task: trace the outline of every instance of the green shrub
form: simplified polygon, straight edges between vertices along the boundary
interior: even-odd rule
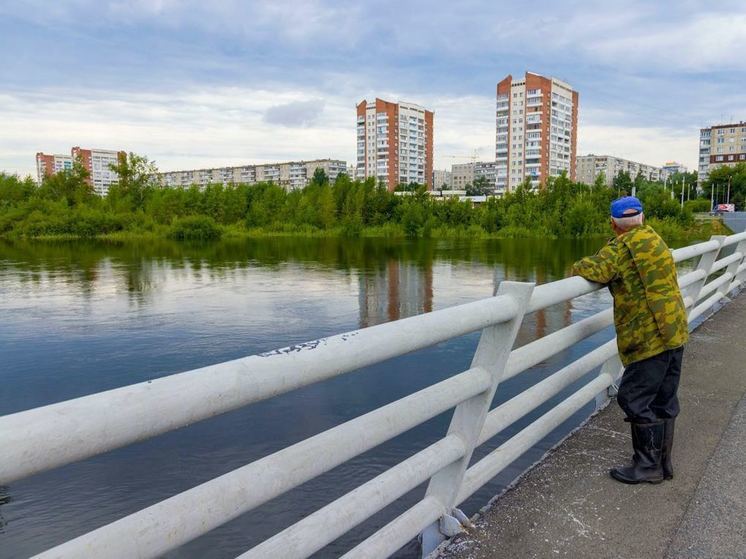
[[[700,198],[700,199],[689,200],[684,203],[684,207],[692,212],[696,213],[709,212],[711,208],[711,203],[709,199]]]
[[[169,238],[180,241],[208,241],[221,239],[222,231],[220,227],[213,218],[205,216],[188,216],[175,220],[172,224],[168,234]]]

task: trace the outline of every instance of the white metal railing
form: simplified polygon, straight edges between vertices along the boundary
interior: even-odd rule
[[[265,557],[308,557],[426,480],[430,482],[422,500],[347,553],[345,557],[383,557],[391,554],[421,532],[424,554],[433,550],[444,538],[456,533],[469,521],[456,507],[578,410],[595,399],[598,408],[608,402],[608,391],[623,371],[614,340],[607,341],[494,409],[489,409],[498,385],[613,324],[610,308],[511,351],[524,315],[601,289],[599,285],[574,277],[534,287],[530,283],[502,282],[495,297],[80,398],[0,417],[0,485],[86,458],[381,361],[475,331],[482,332],[470,369],[44,552],[37,557],[156,557],[197,537],[449,409],[455,409],[445,437],[241,555],[242,559]],[[720,237],[672,251],[676,262],[697,258],[694,269],[678,278],[691,323],[714,308],[722,299],[746,286],[746,233]],[[474,464],[470,464],[473,450],[599,366],[601,371],[588,383]],[[718,259],[723,247],[731,253]]]

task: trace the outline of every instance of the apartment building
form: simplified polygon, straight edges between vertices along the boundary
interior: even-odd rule
[[[452,181],[451,182],[451,187],[456,190],[464,190],[466,185],[472,183],[474,179],[475,163],[464,163],[462,164],[453,164],[451,168]]]
[[[36,153],[37,171],[37,180],[41,183],[44,178],[62,170],[71,169],[75,160],[80,160],[90,175],[86,181],[92,186],[94,193],[104,197],[108,192],[110,185],[117,181],[117,174],[111,170],[110,165],[116,165],[120,158],[127,156],[124,151],[93,149],[87,149],[76,146],[71,149],[71,155],[50,155],[40,152]]]
[[[592,185],[598,175],[605,174],[606,185],[611,185],[615,177],[622,172],[627,172],[633,180],[640,174],[648,181],[663,181],[669,175],[664,169],[657,167],[609,155],[598,155],[591,154],[577,157],[576,166],[576,181]]]
[[[700,130],[700,142],[698,176],[698,186],[707,179],[710,170],[724,165],[731,166],[746,162],[746,122],[740,120],[738,123],[728,124],[719,124]]]
[[[418,183],[427,185],[430,189],[433,184],[433,129],[434,113],[415,104],[404,102],[395,103],[376,98],[375,101],[364,100],[357,105],[357,178],[364,179],[374,177],[393,191],[398,184]]]
[[[534,187],[545,184],[547,177],[560,175],[564,170],[574,181],[577,138],[577,127],[579,95],[571,86],[557,79],[527,72],[523,78],[514,80],[510,74],[497,84],[496,101],[496,186],[498,192],[511,191],[528,177]]]
[[[684,173],[688,172],[688,168],[684,165],[675,161],[669,161],[662,166],[662,170],[665,172],[666,176],[670,176],[677,173]]]
[[[433,189],[436,190],[445,187],[445,189],[450,189],[452,186],[452,171],[444,170],[433,170]]]
[[[188,187],[195,185],[203,188],[209,184],[236,184],[241,183],[252,184],[260,182],[272,182],[290,190],[302,189],[308,185],[317,169],[323,169],[330,181],[334,181],[340,174],[349,173],[346,161],[329,159],[321,159],[309,161],[299,161],[202,169],[164,172],[158,174],[159,181],[163,187]]]
[[[106,196],[111,185],[117,181],[118,175],[111,169],[110,165],[116,165],[120,158],[126,157],[126,153],[121,151],[94,149],[86,149],[75,146],[71,151],[73,159],[79,159],[82,163],[89,173],[89,182],[92,186],[95,193],[101,196]]]
[[[452,173],[451,187],[456,190],[464,190],[467,185],[473,184],[477,178],[484,177],[489,185],[495,186],[497,175],[497,162],[470,162],[472,163],[456,164],[452,165]]]
[[[73,159],[71,155],[59,154],[45,154],[41,152],[37,152],[36,157],[37,180],[40,185],[44,179],[58,172],[65,170],[71,170],[73,166]]]

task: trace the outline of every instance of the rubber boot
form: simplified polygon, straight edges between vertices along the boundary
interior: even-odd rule
[[[664,419],[664,434],[662,448],[662,467],[664,479],[669,480],[673,478],[672,453],[672,449],[675,426],[675,418]]]
[[[623,483],[634,484],[643,482],[652,483],[661,483],[664,478],[661,462],[664,431],[664,421],[657,421],[650,423],[631,423],[632,439],[634,452],[632,465],[624,467],[615,468],[610,471],[610,475],[615,479]]]

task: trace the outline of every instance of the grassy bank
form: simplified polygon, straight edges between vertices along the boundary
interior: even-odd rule
[[[50,177],[41,185],[0,173],[0,237],[28,239],[78,239],[99,238],[124,241],[163,238],[179,241],[215,241],[221,239],[276,237],[395,238],[458,238],[479,239],[502,238],[591,238],[609,236],[608,211],[610,201],[626,191],[632,183],[607,186],[600,181],[592,186],[573,182],[565,176],[551,177],[542,190],[532,190],[527,182],[501,198],[491,198],[479,205],[456,199],[434,199],[422,186],[410,185],[405,192],[391,192],[371,180],[353,181],[343,174],[331,184],[321,171],[305,189],[289,191],[273,183],[195,186],[188,188],[160,188],[150,182],[152,174],[132,171],[138,161],[117,170],[121,180],[104,198],[93,195],[86,181],[85,170],[79,165]],[[698,223],[691,212],[709,204],[708,200],[694,200],[681,207],[659,183],[634,182],[651,223],[668,240],[686,241],[706,238],[724,231],[721,222]]]
[[[365,238],[400,239],[411,238],[402,226],[398,224],[362,228],[353,235],[342,227],[323,229],[308,227],[282,227],[276,228],[258,227],[248,228],[242,225],[216,226],[207,236],[204,228],[186,233],[181,228],[178,233],[172,226],[156,226],[150,230],[124,230],[84,235],[66,233],[56,234],[22,235],[15,232],[5,232],[0,237],[8,239],[32,239],[44,241],[95,239],[121,242],[138,241],[170,240],[211,242],[221,240],[259,239],[264,238]],[[540,230],[509,226],[493,232],[486,231],[478,226],[473,225],[466,227],[435,227],[419,238],[446,239],[515,239],[520,238],[535,239],[590,238],[608,237],[612,234],[594,233],[580,236],[562,237]],[[696,223],[688,227],[684,227],[674,222],[652,218],[649,222],[667,242],[680,241],[694,241],[707,239],[713,235],[727,235],[733,233],[719,220]]]

